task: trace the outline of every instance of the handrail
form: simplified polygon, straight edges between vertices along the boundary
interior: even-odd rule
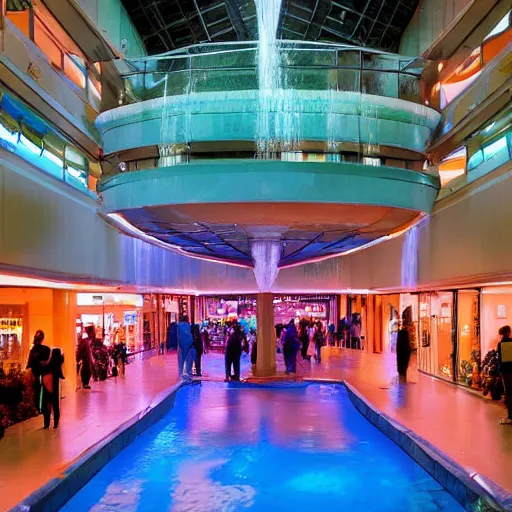
[[[220,50],[209,52],[190,53],[191,50],[200,48],[215,47],[249,47],[242,50],[247,51],[256,51],[258,46],[258,41],[228,41],[230,42],[212,43],[213,42],[196,44],[188,46],[157,55],[128,59],[126,60],[131,63],[157,61],[162,60],[200,56],[222,53],[231,53],[241,50]],[[280,40],[282,47],[286,48],[290,45],[296,48],[302,46],[323,47],[327,50],[352,51],[358,51],[371,54],[382,55],[399,60],[425,60],[421,57],[402,56],[398,54],[370,48],[339,43],[333,43],[309,41],[284,40]]]

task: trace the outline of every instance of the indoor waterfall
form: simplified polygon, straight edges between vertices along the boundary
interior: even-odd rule
[[[402,247],[401,264],[401,284],[403,288],[409,289],[413,289],[417,286],[418,276],[418,252],[420,229],[423,222],[422,220],[421,222],[412,227],[405,233],[404,240]]]
[[[272,240],[254,240],[251,245],[251,254],[254,266],[253,269],[257,284],[260,292],[271,292],[279,271],[279,263],[281,256],[282,246],[280,241]]]

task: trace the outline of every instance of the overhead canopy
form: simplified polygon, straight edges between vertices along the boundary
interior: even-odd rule
[[[419,0],[281,0],[282,4],[278,36],[283,39],[325,41],[353,44],[396,52],[402,35],[417,7]],[[156,54],[197,43],[254,40],[258,32],[254,0],[154,0],[150,2],[138,0],[122,0],[145,44],[149,53]]]

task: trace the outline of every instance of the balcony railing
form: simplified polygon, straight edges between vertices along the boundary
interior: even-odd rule
[[[357,92],[401,99],[421,104],[419,81],[423,67],[423,60],[353,46],[311,42],[280,41],[280,59],[284,89],[327,90]],[[161,97],[206,92],[253,90],[258,89],[257,42],[211,44],[196,45],[157,56],[128,61],[131,71],[123,75],[125,87],[125,102],[137,102]]]

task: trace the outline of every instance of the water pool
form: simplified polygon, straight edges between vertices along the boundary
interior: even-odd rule
[[[242,385],[204,382],[186,386],[178,391],[174,409],[108,464],[61,509],[66,512],[93,511],[112,511],[135,512],[163,511],[186,512],[291,510],[295,512],[321,510],[398,512],[463,511],[462,507],[429,475],[390,440],[367,421],[352,405],[343,386],[334,384],[311,384],[303,388],[264,389]]]

